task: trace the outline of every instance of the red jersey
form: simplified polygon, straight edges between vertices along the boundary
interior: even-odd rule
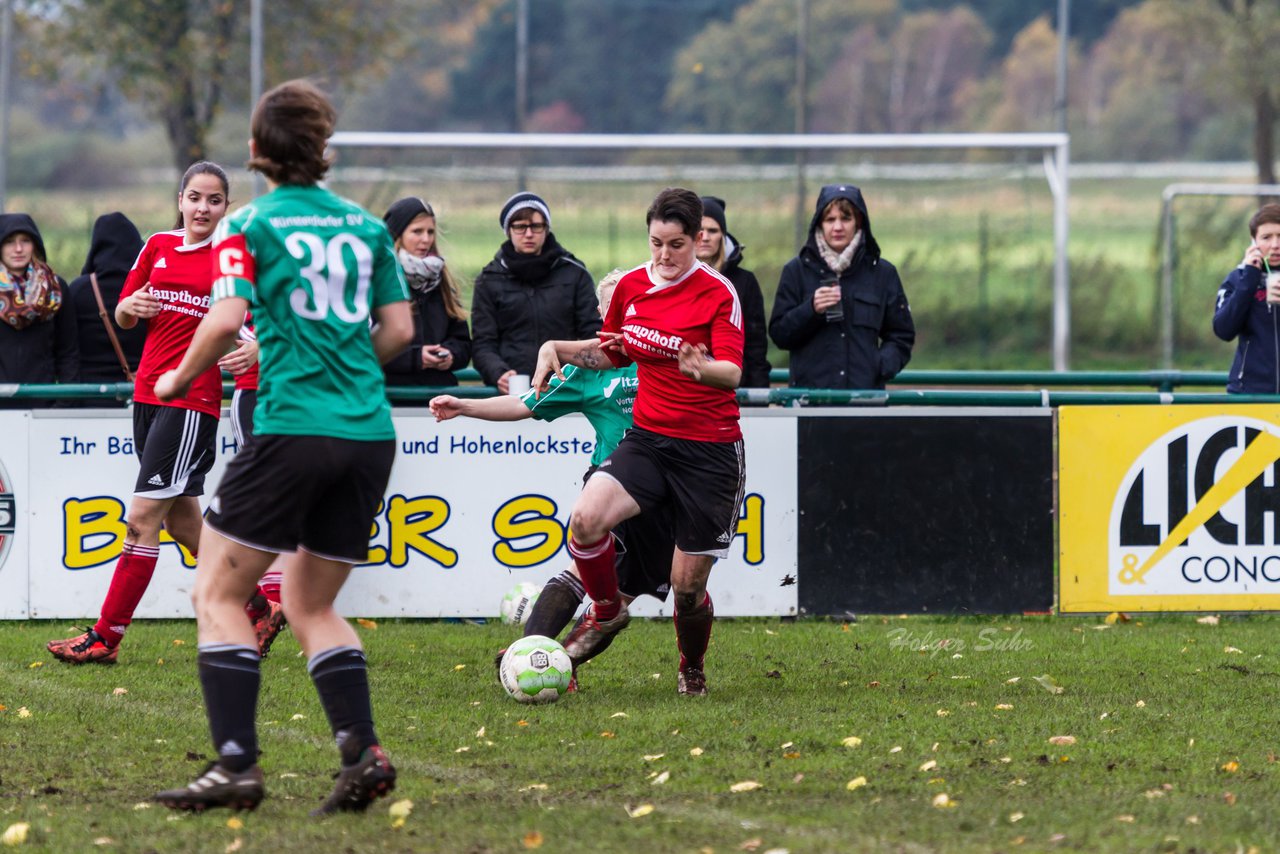
[[[239,390],[248,390],[257,391],[259,383],[259,363],[255,362],[248,371],[234,378],[234,389]],[[256,334],[254,330],[251,313],[247,313],[238,335],[238,339],[244,341],[256,341]]]
[[[633,411],[636,426],[674,438],[723,443],[740,440],[739,410],[734,390],[708,387],[683,375],[678,368],[678,354],[681,343],[704,344],[712,358],[742,366],[744,320],[736,291],[728,280],[700,261],[681,278],[669,283],[652,274],[650,263],[627,272],[616,286],[604,324],[605,332],[623,332],[626,356],[608,352],[609,358],[620,368],[634,360],[638,369],[639,389]]]
[[[212,283],[211,239],[192,245],[184,245],[185,230],[180,230],[157,233],[148,239],[127,278],[119,298],[124,299],[148,284],[161,305],[160,313],[147,321],[147,333],[135,384],[134,399],[139,402],[183,408],[219,417],[222,397],[221,371],[215,365],[195,379],[187,396],[164,404],[154,396],[154,384],[161,374],[178,366],[209,306]]]

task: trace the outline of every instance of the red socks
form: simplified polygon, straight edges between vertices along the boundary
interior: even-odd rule
[[[677,610],[673,617],[679,649],[681,653],[680,666],[682,670],[689,666],[702,668],[712,629],[714,613],[711,596],[707,593],[702,605],[686,613]]]
[[[571,535],[567,549],[574,559],[586,593],[594,601],[596,618],[605,621],[615,618],[621,609],[615,564],[615,549],[612,535],[607,533],[601,541],[590,544],[579,543]]]
[[[264,575],[260,581],[258,590],[266,599],[277,604],[281,603],[280,591],[282,580],[282,572],[271,567]]]
[[[109,647],[118,645],[131,619],[153,576],[159,553],[159,546],[143,546],[126,542],[116,565],[101,612],[101,616],[94,628]]]

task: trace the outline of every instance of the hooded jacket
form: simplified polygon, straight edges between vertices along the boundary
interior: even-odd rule
[[[1280,394],[1280,306],[1266,302],[1265,273],[1250,264],[1242,264],[1230,272],[1219,288],[1212,324],[1215,334],[1224,341],[1237,340],[1237,345],[1226,388],[1229,393],[1262,394]]]
[[[778,347],[791,351],[790,385],[798,388],[881,389],[909,362],[916,332],[906,296],[895,266],[882,258],[860,189],[850,184],[823,186],[817,201],[806,243],[782,271],[769,326],[769,334]],[[825,312],[814,311],[813,298],[817,288],[838,278],[818,253],[815,234],[820,233],[822,213],[834,199],[847,199],[859,214],[863,238],[848,268],[838,277],[844,318],[829,322]]]
[[[142,249],[143,241],[137,228],[123,213],[113,212],[98,217],[93,226],[90,247],[80,275],[70,283],[67,304],[76,314],[79,342],[81,379],[87,383],[126,382],[124,374],[99,314],[90,278],[90,273],[96,273],[105,308],[131,369],[136,371],[140,361],[146,334],[146,323],[140,323],[129,329],[123,329],[115,322],[114,313],[126,277]]]
[[[757,279],[754,273],[741,267],[744,247],[726,231],[723,237],[726,256],[720,271],[733,285],[738,295],[743,314],[744,332],[743,372],[739,386],[745,388],[768,388],[771,365],[767,358],[768,338],[763,295]]]
[[[35,323],[20,330],[0,323],[0,382],[28,384],[73,383],[79,380],[79,357],[75,312],[68,309],[66,300],[67,286],[63,278],[55,276],[63,294],[63,303],[51,319]],[[35,257],[47,263],[44,243],[34,220],[25,213],[0,214],[0,243],[17,233],[28,233],[33,239]],[[48,405],[39,401],[25,400],[11,400],[0,403],[0,408],[34,408]]]
[[[532,279],[519,279],[508,266],[501,249],[477,277],[473,295],[472,313],[473,361],[485,384],[494,386],[500,377],[510,370],[531,376],[536,366],[538,348],[547,340],[580,340],[594,337],[602,327],[593,279],[583,264],[555,241],[549,231],[542,254],[549,255],[546,274]]]

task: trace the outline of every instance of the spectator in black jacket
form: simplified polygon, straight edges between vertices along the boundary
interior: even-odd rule
[[[66,283],[49,268],[43,240],[33,219],[25,213],[0,214],[0,383],[40,384],[77,382],[79,378],[79,356],[75,313],[65,308]],[[38,400],[7,400],[0,403],[0,408],[38,408],[49,404]]]
[[[558,243],[550,229],[551,215],[546,202],[534,193],[524,192],[513,195],[503,206],[499,222],[508,239],[476,279],[472,308],[475,366],[486,384],[496,386],[501,393],[508,393],[510,378],[516,374],[533,375],[539,347],[547,340],[579,340],[593,338],[602,326],[592,277],[583,264]]]
[[[420,198],[408,197],[392,203],[384,218],[409,285],[414,323],[414,337],[406,349],[383,366],[387,384],[391,386],[449,387],[459,385],[454,371],[465,368],[471,357],[472,343],[458,286],[438,249],[436,216],[432,207]],[[425,405],[425,401],[394,401],[414,405]]]
[[[697,258],[715,269],[731,282],[738,294],[744,321],[744,346],[741,388],[768,388],[771,366],[767,359],[768,339],[762,290],[754,273],[741,267],[744,247],[727,230],[724,199],[704,195],[701,199],[703,206],[702,233],[696,247]]]
[[[106,312],[131,370],[136,370],[140,361],[146,334],[146,324],[139,324],[129,329],[122,329],[115,321],[114,314],[125,279],[142,249],[143,241],[137,228],[123,213],[113,212],[98,217],[93,226],[90,247],[80,275],[69,284],[67,300],[77,319],[81,381],[95,383],[115,383],[128,381],[104,325],[93,290],[90,273],[95,273]],[[98,400],[91,405],[102,405]]]
[[[790,385],[801,388],[882,389],[909,361],[916,333],[908,302],[895,267],[880,256],[861,191],[851,184],[825,185],[820,191],[806,243],[782,271],[768,330],[778,347],[791,351]]]

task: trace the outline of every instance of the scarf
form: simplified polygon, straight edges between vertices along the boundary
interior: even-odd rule
[[[430,255],[421,258],[401,249],[398,254],[399,259],[409,286],[415,293],[426,294],[436,289],[440,284],[445,263],[443,258],[438,255]]]
[[[0,320],[15,330],[22,330],[35,323],[50,320],[62,305],[62,291],[57,279],[49,267],[40,261],[32,261],[24,275],[19,278],[0,266]]]
[[[854,255],[863,242],[863,233],[860,228],[855,234],[849,245],[842,252],[837,253],[828,245],[819,231],[815,231],[814,235],[817,248],[820,256],[826,265],[837,275],[841,274],[851,266]]]
[[[510,240],[504,242],[499,252],[502,263],[515,279],[522,282],[535,282],[545,279],[562,254],[562,250],[552,233],[548,231],[542,250],[538,255],[529,255],[516,252]]]

